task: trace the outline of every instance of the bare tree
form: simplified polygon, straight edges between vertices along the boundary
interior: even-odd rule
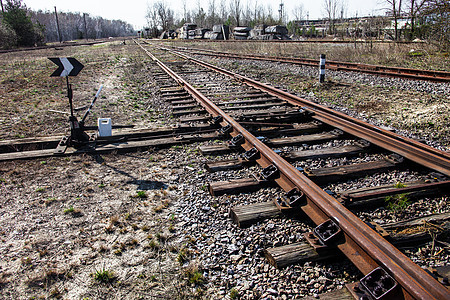
[[[323,7],[327,16],[329,23],[329,33],[334,35],[335,31],[335,21],[337,18],[339,7],[339,0],[324,0],[324,5]]]
[[[271,5],[268,4],[267,7],[267,14],[264,15],[264,23],[268,25],[273,25],[277,24],[277,22],[274,17],[273,12]]]
[[[149,34],[153,37],[156,37],[158,33],[158,15],[154,5],[152,5],[148,4],[147,8],[147,12],[146,16],[147,24],[149,30],[147,30],[147,34]]]
[[[206,18],[207,14],[204,11],[201,5],[200,0],[197,0],[197,12],[193,13],[193,15],[194,23],[195,23],[200,27],[204,27],[206,22]]]
[[[228,17],[228,13],[226,3],[225,1],[220,1],[219,11],[219,15],[221,22],[221,23],[225,23],[227,21]]]
[[[209,0],[208,7],[208,12],[209,16],[207,18],[207,27],[213,28],[212,27],[216,22],[216,1],[214,0]]]
[[[292,12],[295,20],[302,20],[304,17],[304,8],[302,3],[299,3],[301,4],[295,6]]]
[[[63,40],[69,40],[87,38],[99,38],[121,36],[125,36],[134,34],[133,26],[121,20],[107,20],[100,17],[95,17],[88,14],[65,12],[58,12],[58,17],[60,21],[61,28],[60,26],[61,35]],[[59,40],[55,17],[53,11],[44,11],[40,10],[36,11],[29,10],[28,12],[32,20],[40,23],[45,28],[44,35],[46,41],[51,42]]]
[[[428,0],[422,9],[420,13],[420,17],[422,20],[422,22],[427,25],[423,28],[424,33],[431,41],[435,41],[439,47],[444,51],[450,51],[450,4],[448,0]]]
[[[402,0],[386,0],[390,7],[388,9],[389,14],[394,18],[394,40],[398,40],[399,36],[398,31],[398,21],[401,16],[402,10]]]
[[[242,14],[243,16],[242,22],[244,26],[249,26],[253,27],[255,24],[255,20],[253,17],[253,10],[252,10],[250,1],[247,1],[246,4],[245,8]]]
[[[240,26],[241,16],[241,0],[231,0],[230,5],[230,9],[232,17],[235,19],[236,25],[236,26]]]
[[[165,31],[169,29],[173,26],[174,22],[173,11],[167,5],[163,0],[162,0],[155,2],[154,6],[157,12],[157,14],[159,21],[159,26],[161,26],[163,31]]]
[[[160,28],[162,31],[166,31],[169,29],[174,27],[174,15],[173,10],[169,8],[167,4],[163,0],[159,0],[148,6],[147,11],[146,19],[149,27],[152,32],[152,36],[156,37],[158,35]]]
[[[411,33],[411,39],[413,39],[416,33],[416,20],[418,15],[424,6],[427,2],[427,0],[409,0],[408,7],[410,21]]]

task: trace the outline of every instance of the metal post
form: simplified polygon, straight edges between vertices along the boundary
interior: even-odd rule
[[[55,11],[55,14],[57,26],[59,41],[61,44],[62,40],[61,34],[60,30],[58,17],[57,12],[56,6],[54,7]]]
[[[85,114],[80,122],[80,124],[82,124],[84,126],[85,121],[90,112],[99,96],[101,91],[103,87],[103,85],[101,85],[95,96],[90,105],[88,109],[85,113]]]
[[[221,25],[221,27],[223,35],[223,39],[226,40],[226,36],[224,28],[224,25]]]
[[[319,82],[322,83],[324,82],[325,76],[325,54],[321,54],[320,58],[320,62],[319,77]]]
[[[73,102],[72,104],[73,97],[73,93],[72,86],[73,85],[69,84],[69,76],[66,76],[67,90],[68,94],[67,94],[69,101],[71,116],[72,117],[74,116],[73,111]]]

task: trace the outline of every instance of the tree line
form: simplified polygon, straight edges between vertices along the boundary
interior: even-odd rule
[[[176,18],[173,9],[163,0],[157,0],[148,5],[146,17],[149,32],[154,37],[158,36],[159,32],[179,28],[185,23],[194,23],[201,28],[211,28],[216,24],[221,24],[237,26],[248,26],[252,27],[259,24],[274,25],[287,21],[279,17],[283,14],[279,12],[274,12],[270,5],[264,5],[256,3],[253,5],[249,2],[244,3],[240,0],[231,0],[227,1],[209,0],[207,8],[202,7],[199,1],[193,7],[184,0],[181,1],[181,16]]]
[[[402,38],[411,40],[415,38],[419,38],[433,40],[438,42],[445,48],[449,48],[450,38],[450,2],[447,0],[385,0],[387,4],[387,11],[389,15],[393,17],[394,23],[394,40],[398,40]],[[407,20],[406,26],[403,29],[399,28],[399,20]]]
[[[126,36],[134,34],[134,29],[132,25],[120,20],[108,20],[101,17],[94,17],[87,14],[68,12],[57,12],[61,37],[58,36],[58,31],[56,19],[54,12],[38,10],[39,11],[30,11],[31,18],[45,27],[45,40],[49,42],[59,41],[59,37],[63,41],[78,39],[94,39],[111,37]]]
[[[185,0],[181,0],[180,11],[177,18],[173,9],[163,0],[154,0],[148,5],[146,17],[148,28],[146,28],[152,37],[157,37],[159,32],[179,28],[185,23],[194,23],[203,28],[211,28],[216,24],[224,24],[234,26],[248,26],[252,27],[259,24],[273,25],[278,24],[290,25],[297,21],[308,19],[309,14],[301,3],[290,9],[293,19],[289,21],[284,6],[280,5],[278,10],[274,11],[270,5],[258,4],[258,1],[228,0],[209,0],[205,8],[201,6],[200,1],[193,5]],[[393,39],[398,40],[402,39],[411,40],[417,38],[438,41],[443,47],[449,47],[450,37],[450,1],[446,0],[383,0],[385,16],[371,18],[379,23],[373,25],[388,27],[387,23],[392,19]],[[328,34],[336,35],[336,24],[344,19],[347,9],[345,0],[322,0],[323,18],[328,24]],[[407,20],[406,26],[401,29],[399,25],[399,20]],[[293,29],[290,33],[295,33],[298,28],[294,26],[287,26]]]
[[[78,39],[94,39],[112,37],[133,35],[135,32],[132,25],[120,20],[109,20],[87,14],[67,12],[61,12],[57,13],[59,28],[58,32],[57,20],[55,12],[38,10],[38,11],[29,10],[21,0],[8,0],[4,1],[0,0],[2,10],[0,13],[0,48],[29,47],[42,45],[46,42],[64,41]]]

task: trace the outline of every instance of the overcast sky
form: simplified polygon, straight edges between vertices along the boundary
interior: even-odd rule
[[[122,1],[100,0],[32,0],[23,0],[23,3],[28,7],[34,10],[49,10],[54,11],[54,6],[56,6],[58,11],[88,13],[94,16],[100,16],[107,19],[120,19],[133,25],[136,29],[140,29],[145,26],[146,22],[145,17],[148,5],[154,2],[151,0],[130,0]],[[348,17],[374,15],[382,14],[383,10],[386,6],[386,0],[344,0],[346,3],[346,11],[345,15]],[[291,13],[294,8],[301,3],[305,12],[309,12],[309,19],[315,19],[324,17],[323,0],[283,0],[285,7],[285,11],[292,17]],[[278,17],[278,11],[280,0],[241,0],[244,6],[248,1],[252,6],[256,3],[266,6],[271,5],[274,16]],[[182,14],[182,0],[165,0],[175,12],[177,16]],[[187,0],[187,4],[196,9],[198,1],[202,4],[204,10],[207,11],[209,0]],[[216,6],[222,0],[216,0]]]

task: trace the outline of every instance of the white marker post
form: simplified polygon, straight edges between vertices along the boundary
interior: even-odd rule
[[[325,76],[325,63],[326,59],[325,58],[325,54],[321,54],[320,58],[320,62],[319,77],[319,82],[322,83],[324,82]]]

